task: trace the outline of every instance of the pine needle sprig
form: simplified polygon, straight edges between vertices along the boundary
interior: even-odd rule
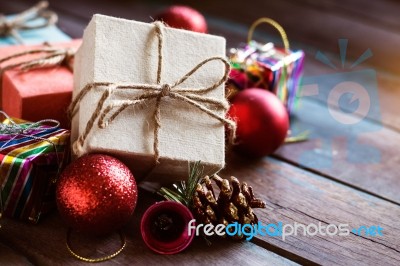
[[[190,208],[192,205],[193,196],[195,192],[198,183],[201,183],[203,175],[204,168],[199,160],[189,166],[189,173],[188,180],[173,184],[173,188],[162,187],[159,191],[158,194],[162,196],[168,200],[179,202],[185,205]]]

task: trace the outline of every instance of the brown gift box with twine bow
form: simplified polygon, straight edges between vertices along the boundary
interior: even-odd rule
[[[72,134],[73,152],[77,157],[89,153],[106,153],[117,157],[129,166],[136,178],[164,182],[187,178],[189,162],[200,161],[205,165],[205,173],[216,172],[225,166],[225,125],[231,128],[233,134],[235,124],[224,117],[229,106],[224,97],[224,83],[229,72],[229,64],[225,59],[225,38],[169,28],[158,22],[150,24],[99,15],[95,15],[84,32],[83,43],[76,55],[74,69],[74,99],[70,109],[72,117]]]
[[[63,128],[69,128],[69,122],[67,118],[66,112],[72,98],[73,82],[72,66],[73,62],[73,52],[77,49],[82,40],[75,40],[67,43],[57,43],[49,45],[22,46],[9,46],[0,48],[0,108],[11,116],[31,121],[36,121],[49,118],[54,119],[60,122]]]

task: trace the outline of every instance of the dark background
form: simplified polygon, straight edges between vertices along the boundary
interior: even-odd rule
[[[398,47],[400,43],[400,5],[398,1],[390,0],[376,0],[372,1],[354,0],[347,1],[331,0],[314,1],[310,0],[268,0],[240,1],[236,0],[226,1],[205,0],[197,1],[190,0],[184,1],[151,1],[117,0],[113,1],[83,0],[49,0],[51,8],[58,12],[60,16],[60,27],[72,36],[77,38],[82,36],[81,23],[87,23],[93,13],[99,13],[143,21],[151,21],[151,17],[167,6],[173,4],[180,4],[189,5],[197,9],[205,15],[211,28],[211,33],[228,36],[228,46],[236,46],[238,41],[245,41],[242,36],[246,34],[248,28],[252,22],[261,17],[269,17],[278,21],[286,30],[293,47],[305,49],[312,52],[316,49],[337,54],[337,40],[341,38],[349,39],[348,55],[352,58],[356,58],[369,48],[373,51],[374,55],[368,62],[374,66],[398,74],[400,73],[398,65],[400,58]],[[35,4],[35,0],[21,0],[17,1],[2,1],[0,11],[18,10],[26,7],[26,3]],[[279,39],[277,34],[266,26],[261,26],[257,32],[256,37],[261,40],[267,38],[274,41]],[[223,31],[229,26],[229,36]]]

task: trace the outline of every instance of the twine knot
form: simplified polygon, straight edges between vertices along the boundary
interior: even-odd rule
[[[12,125],[6,124],[0,124],[0,134],[12,135],[17,134],[24,134],[25,132],[25,130],[24,129],[17,126],[10,124]]]
[[[7,22],[4,16],[0,16],[0,36],[7,36],[11,34],[13,28],[11,24]]]
[[[217,88],[221,85],[228,79],[230,68],[229,62],[225,59],[219,56],[207,58],[198,64],[191,70],[181,78],[170,85],[161,83],[163,59],[163,24],[159,22],[154,22],[156,36],[158,37],[158,57],[157,80],[157,84],[119,84],[108,82],[96,82],[87,84],[72,102],[68,111],[70,119],[75,115],[77,106],[87,94],[91,90],[101,86],[106,88],[98,102],[95,110],[92,114],[83,132],[73,144],[73,151],[76,155],[80,156],[84,154],[84,144],[87,137],[91,131],[96,120],[98,128],[105,128],[123,111],[128,107],[145,103],[151,100],[155,100],[154,123],[154,141],[153,146],[155,163],[159,163],[160,154],[159,149],[159,131],[161,127],[161,107],[160,102],[163,97],[169,97],[186,103],[196,108],[200,111],[228,126],[230,129],[230,140],[232,143],[235,137],[236,126],[235,122],[225,117],[225,113],[221,114],[214,110],[222,110],[226,112],[230,105],[224,100],[207,97],[203,95]],[[188,79],[198,70],[211,61],[219,61],[223,63],[225,70],[222,78],[205,88],[195,89],[177,87]],[[116,90],[126,90],[128,89],[145,91],[143,94],[131,99],[113,101],[105,106],[107,100]]]
[[[171,88],[172,87],[168,84],[163,84],[161,87],[161,96],[163,97],[170,96]]]
[[[45,9],[49,6],[47,1],[42,1],[34,6],[20,13],[13,16],[12,18],[8,19],[3,15],[0,15],[0,36],[11,36],[15,38],[19,44],[23,44],[23,41],[18,32],[20,30],[30,30],[44,28],[48,26],[56,23],[58,19],[57,14],[53,12]],[[43,22],[37,23],[29,23],[39,19],[43,19]]]
[[[154,29],[157,35],[163,34],[162,33],[162,28],[165,24],[161,21],[157,20],[158,21],[155,21],[151,24],[155,25],[155,28]]]

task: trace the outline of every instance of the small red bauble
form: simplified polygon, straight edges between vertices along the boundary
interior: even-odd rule
[[[78,231],[96,235],[101,235],[110,233],[127,223],[134,211],[137,200],[137,188],[135,180],[129,169],[120,161],[108,155],[95,154],[84,156],[71,163],[62,173],[57,183],[56,194],[57,207],[61,216],[68,226]]]
[[[160,254],[175,254],[180,252],[187,248],[193,240],[195,233],[194,227],[189,230],[190,221],[195,220],[190,210],[184,205],[180,203],[171,201],[164,201],[156,203],[149,207],[143,215],[141,222],[141,231],[142,237],[146,245],[152,250]]]
[[[260,157],[272,154],[285,140],[289,127],[289,117],[286,109],[279,99],[272,93],[266,90],[257,88],[250,88],[239,92],[232,100],[228,115],[237,121],[237,136],[236,145],[233,146],[235,150],[248,156],[255,157]]]
[[[201,13],[194,9],[190,7],[186,6],[182,6],[176,5],[178,6],[172,6],[162,12],[156,16],[155,20],[160,20],[166,23],[170,27],[188,30],[195,31],[193,32],[207,33],[207,25],[206,21],[204,17]]]

